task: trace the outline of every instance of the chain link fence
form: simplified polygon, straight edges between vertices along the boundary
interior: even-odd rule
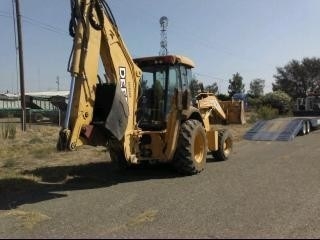
[[[54,110],[32,109],[26,109],[26,123],[31,124],[51,124],[55,125],[62,126],[65,116],[65,112],[58,109]],[[11,123],[16,122],[22,122],[22,110],[20,109],[0,109],[0,121],[3,122]]]

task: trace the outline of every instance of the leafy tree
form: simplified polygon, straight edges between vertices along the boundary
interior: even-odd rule
[[[216,82],[214,82],[214,83],[205,87],[205,91],[215,94],[219,93],[218,92],[218,86]]]
[[[285,92],[293,98],[301,97],[305,97],[309,92],[316,92],[320,90],[320,58],[305,58],[300,62],[297,60],[293,60],[283,67],[277,67],[277,74],[274,75],[275,81],[273,85],[273,90],[275,91],[280,90]]]
[[[250,91],[249,89],[248,93],[255,98],[258,98],[262,96],[264,92],[265,82],[265,80],[257,78],[257,79],[252,80],[250,83]]]
[[[220,93],[215,96],[221,101],[227,101],[231,100],[231,97],[229,95],[221,93]]]
[[[243,79],[241,75],[237,72],[235,75],[234,73],[232,79],[229,79],[228,93],[231,97],[236,93],[244,93],[245,89],[245,85],[243,83]]]
[[[265,95],[262,99],[262,101],[263,105],[267,106],[271,106],[273,108],[278,109],[279,113],[280,114],[284,114],[289,112],[290,110],[292,98],[286,93],[282,91],[274,91],[276,92],[269,93]]]
[[[191,81],[189,86],[192,98],[196,98],[194,97],[200,92],[198,91],[203,91],[203,84],[196,79],[194,77]]]

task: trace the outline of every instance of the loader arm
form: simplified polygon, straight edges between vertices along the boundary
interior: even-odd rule
[[[77,147],[84,144],[93,145],[92,141],[96,136],[96,132],[103,136],[99,144],[104,145],[107,143],[106,133],[100,129],[97,130],[97,126],[104,127],[106,132],[110,133],[120,141],[124,143],[124,152],[126,156],[130,156],[130,134],[133,130],[136,122],[135,115],[139,84],[141,71],[133,61],[121,37],[111,12],[107,4],[104,0],[71,0],[72,17],[70,23],[70,27],[71,35],[74,37],[71,58],[69,62],[69,70],[72,76],[68,106],[64,125],[60,132],[57,146],[59,150],[73,150]],[[106,81],[102,83],[100,78],[98,83],[99,63],[100,58],[104,68]],[[100,105],[109,105],[98,108],[97,103],[98,96]],[[93,118],[95,114],[100,116],[98,120]],[[106,119],[100,119],[102,115]],[[114,89],[111,91],[105,89],[107,89]]]

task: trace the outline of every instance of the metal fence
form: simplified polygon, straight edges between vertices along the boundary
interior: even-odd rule
[[[65,112],[58,109],[53,110],[33,109],[26,109],[26,123],[33,124],[52,124],[60,126],[62,126],[64,120],[65,114]],[[21,122],[22,120],[22,110],[20,109],[13,108],[9,109],[0,109],[0,118],[1,122]]]

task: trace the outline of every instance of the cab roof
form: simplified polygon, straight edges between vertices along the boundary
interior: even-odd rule
[[[195,66],[193,61],[187,57],[179,55],[168,55],[164,56],[156,56],[137,58],[133,59],[135,63],[139,66],[149,65],[158,64],[173,64],[171,65],[180,64],[185,65],[189,67],[194,68]]]

